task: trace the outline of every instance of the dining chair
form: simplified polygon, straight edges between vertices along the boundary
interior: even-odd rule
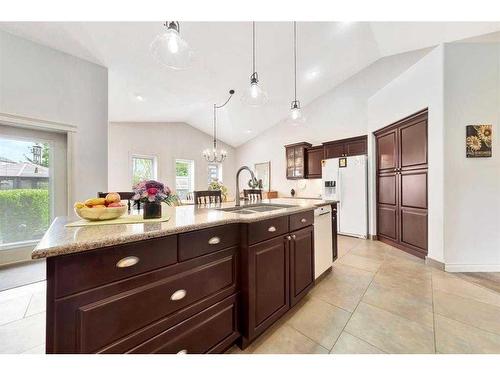
[[[202,191],[194,191],[194,200],[195,204],[209,204],[213,203],[217,204],[218,203],[220,204],[222,201],[221,191],[219,190],[206,190]]]
[[[260,189],[245,189],[243,190],[244,196],[244,198],[249,200],[251,201],[258,200],[262,200],[262,190]]]

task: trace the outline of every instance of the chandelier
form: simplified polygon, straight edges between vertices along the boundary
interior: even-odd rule
[[[213,110],[213,146],[212,150],[206,148],[203,152],[203,156],[208,162],[213,163],[220,163],[224,161],[227,156],[227,152],[221,148],[220,152],[217,147],[217,110],[225,106],[230,100],[235,92],[232,88],[229,92],[230,96],[222,105],[218,106],[214,103]]]

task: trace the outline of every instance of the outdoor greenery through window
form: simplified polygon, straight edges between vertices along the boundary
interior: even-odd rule
[[[134,185],[141,181],[146,180],[152,180],[156,179],[156,162],[155,157],[150,157],[132,156],[132,184]]]
[[[40,239],[49,226],[51,218],[50,189],[49,179],[50,173],[50,148],[48,144],[0,137],[0,247],[7,246]]]
[[[175,161],[176,173],[176,178],[175,185],[176,193],[180,199],[186,199],[188,193],[194,191],[194,161],[190,160],[184,160],[178,159]]]

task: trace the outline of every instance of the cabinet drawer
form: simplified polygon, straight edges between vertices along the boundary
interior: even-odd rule
[[[239,335],[237,327],[237,296],[233,295],[188,319],[168,329],[138,346],[129,351],[129,353],[139,354],[152,353],[175,354],[201,354],[209,352],[214,353],[219,353],[227,348]]]
[[[81,253],[58,257],[54,262],[56,279],[55,284],[56,288],[55,293],[57,298],[63,296],[88,289],[176,263],[177,259],[177,236],[169,236],[99,249]]]
[[[233,225],[219,226],[182,234],[179,235],[179,261],[183,261],[230,247],[235,246],[239,243],[239,235],[238,224],[231,224]]]
[[[286,216],[279,217],[270,219],[248,224],[248,240],[249,244],[253,244],[259,242],[284,234],[288,232],[288,217]]]
[[[80,306],[76,311],[77,343],[77,352],[86,353],[93,352],[113,342],[122,337],[195,302],[220,291],[226,288],[234,287],[236,283],[237,262],[234,250],[230,255],[179,274],[159,280],[89,304]]]
[[[314,215],[313,211],[306,211],[308,212],[303,212],[291,215],[290,216],[290,221],[289,223],[290,227],[290,231],[293,231],[313,224],[314,222]]]

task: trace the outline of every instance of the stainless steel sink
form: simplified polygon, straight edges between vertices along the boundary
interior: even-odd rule
[[[269,204],[263,203],[259,204],[240,206],[218,209],[225,212],[229,212],[241,214],[251,214],[276,210],[287,208],[298,207],[294,205],[274,204]]]

